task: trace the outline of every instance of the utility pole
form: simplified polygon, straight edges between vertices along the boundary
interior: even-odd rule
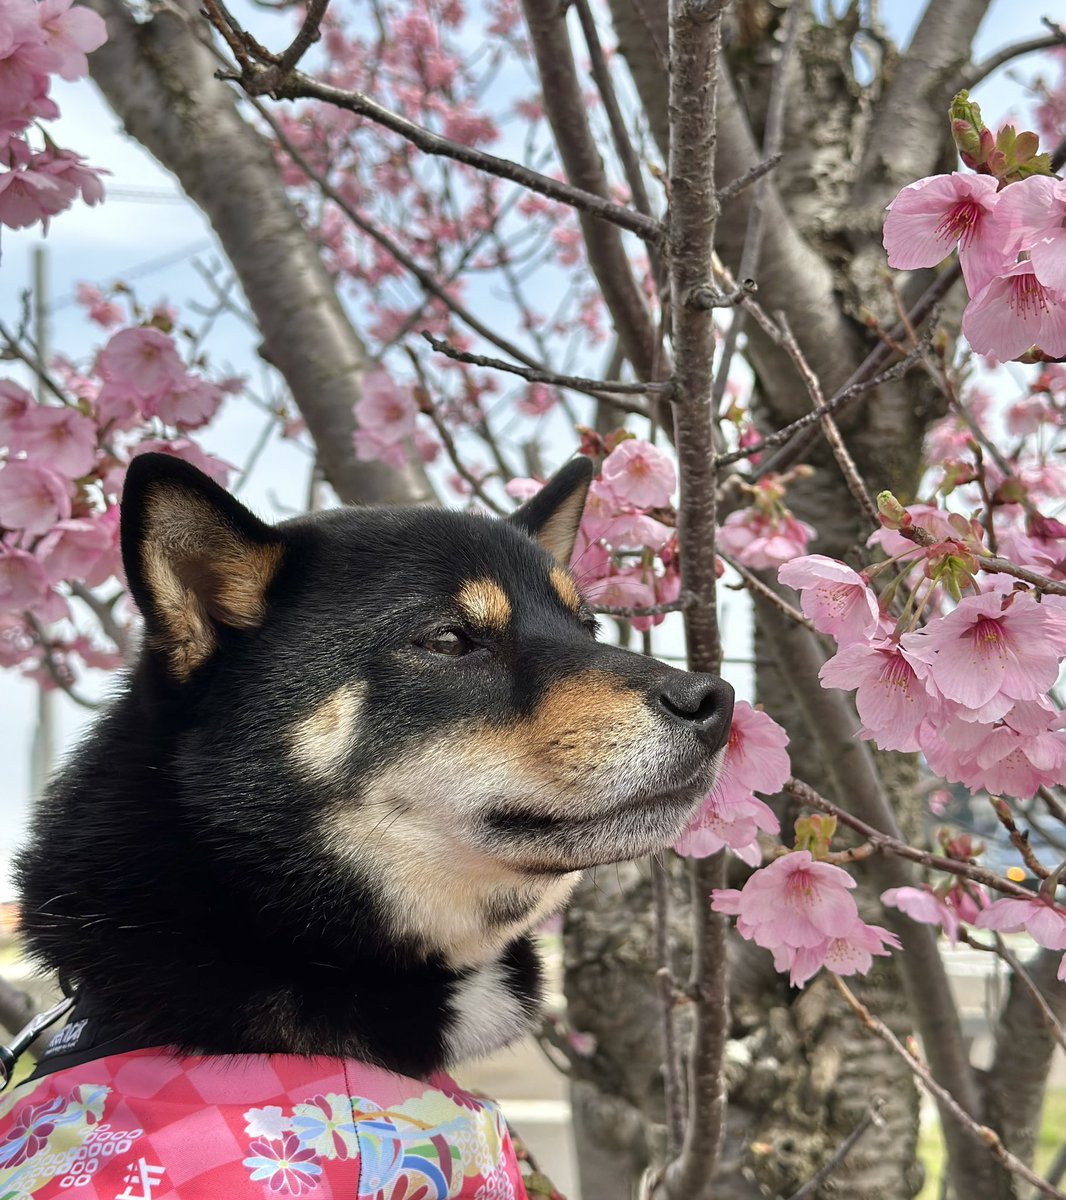
[[[36,802],[41,795],[55,760],[56,732],[56,708],[54,692],[45,689],[44,685],[38,684],[36,709],[37,721],[32,740],[30,768],[30,789],[32,801]],[[43,370],[46,366],[49,350],[48,323],[49,311],[47,289],[47,249],[39,243],[33,250],[34,335],[37,360]],[[38,374],[35,390],[37,403],[44,403],[45,387],[43,379]]]

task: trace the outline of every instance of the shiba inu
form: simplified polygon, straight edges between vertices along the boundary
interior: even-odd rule
[[[43,799],[19,868],[24,934],[29,951],[78,991],[74,1017],[99,1025],[93,1049],[57,1052],[67,1071],[110,1052],[165,1048],[171,1056],[303,1056],[419,1080],[520,1037],[536,1018],[540,973],[529,931],[563,905],[582,869],[654,852],[675,840],[714,781],[730,725],[732,690],[717,677],[684,672],[596,640],[596,621],[567,567],[593,467],[576,458],[505,521],[447,511],[343,508],[266,525],[209,478],[177,458],[146,453],[130,464],[122,505],[122,549],[129,588],[145,620],[143,648],[122,692]],[[295,1115],[287,1129],[256,1134],[262,1147],[292,1150],[282,1182],[324,1187],[325,1176],[298,1172],[307,1146]]]

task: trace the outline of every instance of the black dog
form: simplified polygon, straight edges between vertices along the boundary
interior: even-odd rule
[[[713,782],[730,724],[732,690],[716,677],[687,673],[595,641],[596,622],[566,569],[592,469],[584,458],[571,462],[507,521],[432,510],[333,510],[267,526],[200,472],[171,456],[135,457],[124,486],[122,544],[129,586],[145,619],[144,649],[124,691],[44,799],[19,866],[23,929],[30,952],[76,987],[90,1010],[138,1044],[212,1055],[251,1053],[337,1056],[420,1077],[518,1038],[534,1021],[540,973],[528,931],[563,904],[581,868],[647,854],[674,841]]]

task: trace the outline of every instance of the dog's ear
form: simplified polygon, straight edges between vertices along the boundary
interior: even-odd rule
[[[509,516],[508,520],[528,533],[552,554],[561,567],[567,567],[572,553],[588,490],[594,474],[593,462],[588,458],[579,456],[566,463],[538,492]]]
[[[126,475],[121,508],[121,538],[123,561],[131,593],[145,619],[148,644],[163,655],[173,676],[183,680],[214,652],[219,626],[247,629],[259,625],[265,616],[267,590],[281,563],[283,547],[282,535],[253,515],[218,484],[190,464],[171,455],[148,453],[134,457]]]

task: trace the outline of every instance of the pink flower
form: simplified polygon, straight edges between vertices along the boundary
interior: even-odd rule
[[[782,564],[777,576],[781,583],[800,591],[801,609],[819,632],[830,634],[841,645],[868,640],[877,629],[880,615],[877,599],[861,576],[845,564],[821,555],[811,555]]]
[[[157,416],[167,424],[183,430],[196,429],[206,424],[216,412],[222,399],[222,394],[219,388],[205,380],[186,374],[174,387],[144,399],[142,406],[144,413],[149,416]]]
[[[744,796],[732,794],[722,795],[713,790],[705,799],[702,808],[675,844],[674,849],[680,856],[701,858],[709,856],[727,846],[751,866],[759,866],[761,855],[757,835],[759,830],[770,833],[778,833],[781,825],[769,806],[752,795]]]
[[[418,408],[410,389],[398,386],[385,371],[374,371],[364,376],[362,396],[353,409],[361,431],[370,436],[363,444],[368,447],[372,444],[377,447],[395,445],[413,434]]]
[[[544,486],[543,482],[532,478],[522,477],[515,477],[507,482],[505,486],[506,494],[521,503],[531,498],[538,493]]]
[[[712,909],[736,916],[738,933],[771,951],[781,945],[792,949],[821,946],[842,931],[850,929],[858,918],[855,902],[848,890],[855,887],[855,881],[841,868],[814,860],[808,850],[790,852],[753,873],[741,889],[716,889],[712,896]]]
[[[554,408],[557,402],[557,394],[543,384],[535,383],[530,385],[525,394],[515,402],[515,406],[518,410],[526,415],[534,417],[542,416]]]
[[[386,465],[398,470],[403,468],[407,460],[406,450],[402,441],[390,441],[383,438],[375,431],[367,429],[356,429],[353,434],[353,443],[358,461],[380,461]],[[461,494],[466,494],[470,488],[461,477],[457,477],[461,485],[460,490]]]
[[[40,0],[36,14],[44,36],[44,52],[36,51],[34,55],[38,65],[43,64],[45,70],[57,73],[65,80],[71,81],[82,77],[88,73],[86,54],[98,48],[107,40],[106,26],[102,18],[90,9],[80,6],[72,8],[72,0]]]
[[[976,353],[992,355],[1003,362],[1016,359],[1035,345],[1051,357],[1066,357],[1066,297],[1055,295],[1036,275],[1031,260],[1017,264],[987,284],[967,306],[963,314],[962,332]]]
[[[1003,932],[1018,932],[1024,930],[1040,945],[1050,950],[1066,950],[1066,911],[1040,897],[1035,897],[1031,900],[1008,898],[994,901],[978,915],[973,925],[978,928],[993,929]]]
[[[18,384],[11,380],[0,380],[0,446],[6,446],[11,449],[20,449],[21,432],[30,411],[36,405],[32,395]]]
[[[601,471],[602,478],[620,502],[639,508],[667,507],[676,485],[676,471],[670,459],[648,442],[638,439],[625,439],[604,460]]]
[[[122,570],[118,535],[119,531],[117,506],[113,506],[104,515],[56,522],[35,550],[52,584],[67,580],[78,580],[90,587],[99,586],[113,576],[120,576]]]
[[[590,584],[582,582],[588,596],[597,606],[628,608],[653,606],[656,602],[654,588],[645,578],[640,568],[639,567],[613,574]]]
[[[142,400],[153,398],[173,388],[184,380],[186,372],[172,339],[157,329],[150,327],[137,327],[123,330],[113,335],[98,357],[98,367],[106,380],[127,389]]]
[[[989,175],[971,175],[954,172],[921,179],[903,188],[889,206],[884,225],[884,243],[890,267],[907,270],[938,265],[958,244],[963,274],[971,296],[1014,260],[988,233],[988,224],[997,202],[997,181]]]
[[[939,712],[940,704],[927,690],[917,675],[909,653],[898,644],[883,641],[875,644],[855,643],[844,647],[823,664],[818,676],[824,686],[844,690],[856,689],[856,706],[865,731],[880,748],[910,752],[918,749],[918,733],[922,720]]]
[[[0,542],[0,613],[8,613],[36,607],[48,592],[48,581],[41,565],[33,555]]]
[[[794,948],[777,946],[774,951],[774,966],[780,971],[790,969],[790,985],[801,988],[823,965],[837,975],[865,974],[871,968],[873,955],[887,956],[889,947],[900,949],[899,937],[880,926],[868,925],[857,918],[844,929],[815,946]]]
[[[779,791],[791,774],[791,764],[785,748],[790,741],[785,730],[766,713],[755,709],[746,701],[737,701],[734,707],[730,731],[716,794],[730,801],[745,798],[755,791],[771,795]]]
[[[71,499],[68,482],[50,469],[25,461],[17,460],[8,462],[0,472],[0,525],[32,535],[45,533],[56,521],[68,518],[71,512]]]
[[[959,917],[955,910],[927,884],[920,887],[903,887],[886,890],[880,897],[882,903],[898,909],[916,922],[943,927],[952,945],[956,944],[958,939]]]
[[[1031,176],[1009,185],[1000,194],[996,212],[996,224],[1002,226],[1004,242],[1009,239],[1029,254],[1036,275],[1047,288],[1059,293],[1066,293],[1066,182],[1047,176]]]
[[[91,471],[95,461],[97,445],[97,433],[95,423],[76,409],[35,404],[21,423],[19,434],[19,448],[46,461],[50,469],[74,479],[84,476]]]
[[[756,569],[776,567],[806,553],[807,543],[817,533],[811,526],[788,513],[770,516],[754,507],[734,512],[729,515],[719,531],[718,540],[722,551],[746,566]]]
[[[81,281],[76,287],[76,298],[78,303],[88,309],[89,319],[105,328],[110,328],[123,322],[124,316],[123,309],[119,304],[106,298],[99,288]]]
[[[999,697],[1003,712],[1008,707],[1007,700],[1030,700],[1045,695],[1057,680],[1060,658],[1066,650],[1066,621],[1060,609],[1039,603],[1027,594],[988,593],[964,597],[953,611],[928,625],[924,630],[905,635],[900,643],[917,672],[945,696],[972,711]]]
[[[0,173],[0,223],[15,229],[26,228],[39,222],[47,229],[49,219],[70,206],[74,198],[74,192],[60,181],[30,164],[21,169]]]

